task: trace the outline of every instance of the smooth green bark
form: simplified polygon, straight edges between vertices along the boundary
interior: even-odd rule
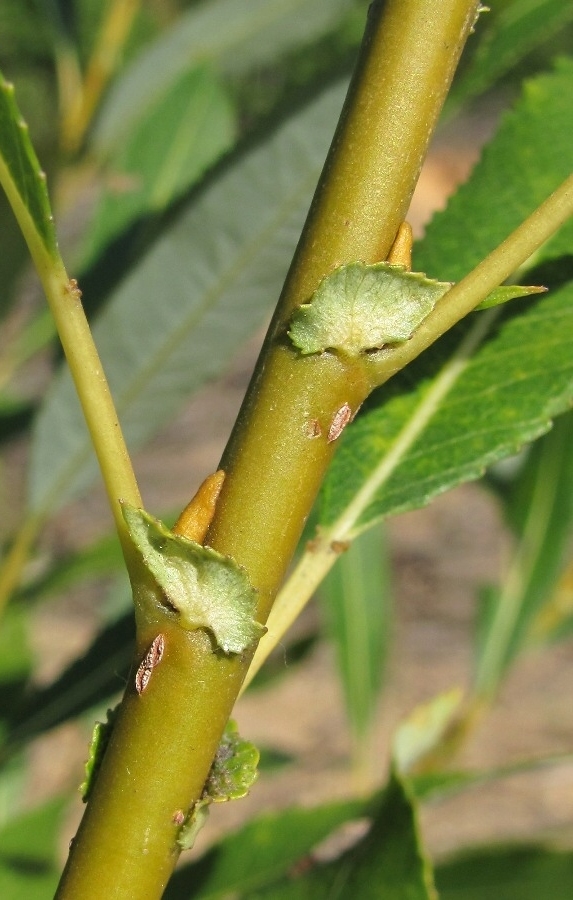
[[[372,5],[364,51],[319,188],[251,387],[221,465],[228,474],[206,542],[243,565],[259,595],[259,619],[265,621],[337,441],[331,439],[346,416],[340,410],[355,412],[373,386],[361,363],[348,364],[331,355],[302,358],[284,336],[291,308],[308,299],[322,277],[338,265],[357,259],[372,261],[385,258],[410,202],[425,152],[463,45],[478,12],[476,0],[393,0]],[[139,622],[136,659],[119,717],[57,894],[59,899],[154,900],[160,896],[178,856],[174,815],[187,809],[200,796],[215,750],[249,664],[251,652],[229,657],[215,651],[206,633],[187,633],[160,617],[154,622]],[[134,687],[134,672],[157,633],[165,634],[165,656],[153,672],[147,690],[139,696]],[[154,590],[152,585],[138,585],[135,590]]]

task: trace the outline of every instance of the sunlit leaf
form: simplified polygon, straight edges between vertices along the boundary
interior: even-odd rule
[[[573,359],[570,336],[573,331],[573,283],[567,283],[539,299],[477,313],[467,319],[375,394],[345,434],[326,480],[321,511],[323,524],[335,523],[360,490],[360,504],[353,503],[354,534],[384,516],[428,503],[432,496],[467,479],[478,477],[486,466],[548,430],[550,419],[567,408],[573,397]],[[561,124],[573,116],[573,64],[564,60],[555,73],[530,83],[515,111],[509,115],[469,181],[429,226],[426,237],[414,256],[415,267],[439,277],[457,281],[520,222],[573,169],[573,146]],[[551,240],[539,254],[551,256],[559,245]]]
[[[491,5],[491,13],[487,12],[481,15],[478,21],[476,35],[480,41],[469,65],[455,86],[452,99],[457,103],[482,93],[492,86],[536,48],[541,46],[573,20],[573,6],[560,0],[506,0],[506,2]]]
[[[56,235],[47,191],[45,174],[41,169],[28,134],[28,127],[23,120],[14,98],[14,88],[0,73],[0,182],[7,194],[19,224],[26,236],[39,244],[47,257],[56,258],[58,253]]]

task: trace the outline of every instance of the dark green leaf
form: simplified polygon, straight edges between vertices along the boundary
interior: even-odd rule
[[[454,102],[459,103],[482,93],[492,86],[533,50],[546,42],[567,24],[573,21],[573,5],[562,0],[511,0],[502,4],[492,4],[491,14],[487,13],[480,16],[477,27],[477,37],[482,39],[468,67],[454,89],[453,96]]]
[[[436,900],[430,863],[421,846],[415,805],[404,786],[394,775],[385,791],[370,830],[363,839],[334,862],[315,867],[299,877],[291,874],[289,878],[266,889],[247,894],[245,900],[258,900],[264,898],[275,900],[371,900]]]
[[[331,636],[335,643],[339,670],[346,703],[346,709],[352,731],[358,745],[366,738],[371,725],[380,689],[386,661],[389,638],[390,615],[389,576],[384,534],[379,527],[362,534],[341,557],[320,588]]]
[[[2,755],[13,753],[21,744],[67,720],[86,711],[118,694],[125,685],[127,673],[132,656],[135,632],[133,615],[131,611],[114,623],[106,627],[96,638],[89,649],[75,661],[51,684],[28,693],[12,706],[8,718],[11,728]]]
[[[369,802],[361,800],[334,803],[314,809],[291,809],[258,817],[235,833],[228,836],[212,848],[199,860],[176,871],[164,894],[164,900],[221,900],[233,892],[243,892],[252,890],[276,880],[289,870],[332,832],[346,822],[366,814]]]
[[[340,539],[358,532],[384,516],[425,504],[437,493],[482,473],[484,467],[548,430],[550,418],[565,410],[573,398],[573,371],[570,336],[573,325],[573,283],[568,283],[538,300],[525,300],[508,310],[501,307],[472,315],[376,394],[344,436],[325,483],[322,508],[322,523],[335,523],[360,491],[359,500],[351,507],[354,523]],[[573,169],[573,145],[562,123],[573,119],[573,63],[563,61],[555,74],[537,79],[527,87],[523,100],[506,120],[469,181],[429,226],[427,236],[415,255],[415,265],[433,276],[455,280],[464,275]],[[550,255],[556,251],[551,242],[539,253]]]
[[[212,63],[221,71],[236,73],[276,60],[281,54],[301,44],[308,43],[334,25],[350,5],[350,0],[251,0],[247,5],[232,0],[207,0],[189,10],[175,21],[172,27],[139,56],[112,90],[100,116],[95,135],[96,148],[104,152],[121,141],[152,103],[186,72],[200,63]]]
[[[499,846],[466,852],[458,858],[437,867],[435,873],[440,900],[521,900],[540,900],[547,897],[553,900],[570,900],[573,882],[573,852],[561,852],[538,846],[520,846],[508,847]]]
[[[43,806],[28,813],[0,830],[0,896],[9,900],[45,900],[53,895],[59,879],[56,858],[58,831],[64,805],[61,799],[51,801]]]
[[[160,212],[198,180],[199,176],[230,147],[235,131],[233,110],[225,92],[214,75],[205,66],[184,73],[165,93],[156,99],[109,160],[104,175],[108,187],[95,213],[84,257],[84,266],[88,265],[106,244],[143,215]]]
[[[14,89],[0,73],[0,181],[7,193],[21,227],[29,232],[32,228],[47,255],[53,258],[57,257],[57,243],[46,184],[46,178],[41,169],[28,134],[28,128],[21,115],[14,98]]]
[[[200,193],[119,287],[93,331],[130,448],[139,445],[173,414],[193,389],[228,365],[233,353],[276,301],[340,110],[344,87],[336,86],[291,119],[262,144],[239,158]],[[58,378],[38,418],[32,454],[30,506],[34,509],[57,507],[82,490],[98,473],[70,377]]]
[[[525,83],[523,94],[513,110],[504,116],[497,134],[484,151],[468,182],[462,186],[450,200],[445,210],[436,214],[427,228],[424,240],[414,250],[414,267],[435,278],[458,281],[490,252],[569,176],[573,168],[573,153],[567,125],[573,116],[573,59],[561,59],[552,74],[540,76]],[[571,252],[571,230],[573,226],[570,222],[558,235],[560,252]],[[556,255],[553,238],[535,258],[535,264]]]

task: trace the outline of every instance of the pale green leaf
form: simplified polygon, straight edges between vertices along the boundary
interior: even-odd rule
[[[315,866],[301,875],[291,873],[288,878],[263,890],[247,894],[244,900],[258,900],[264,898],[275,900],[330,900],[334,898],[359,898],[363,900],[405,900],[437,900],[430,862],[422,846],[417,817],[416,805],[405,786],[397,776],[393,775],[384,793],[371,827],[364,838],[334,862]]]
[[[320,592],[331,637],[335,644],[339,673],[341,678],[350,726],[357,743],[357,757],[360,752],[360,745],[367,737],[375,711],[383,678],[388,650],[390,623],[390,590],[387,554],[384,535],[379,527],[362,534],[340,558],[321,586]]]
[[[548,429],[551,418],[566,409],[573,399],[573,359],[570,336],[573,332],[573,282],[551,290],[553,281],[547,280],[550,293],[512,307],[500,307],[470,316],[375,394],[345,434],[324,485],[321,512],[323,524],[345,522],[342,540],[389,514],[423,505],[436,494],[463,481],[480,476],[486,466],[516,450]],[[460,278],[560,183],[573,167],[573,145],[562,122],[573,120],[573,63],[563,61],[555,73],[530,83],[515,111],[507,118],[468,182],[429,226],[426,237],[415,254],[415,264],[431,274],[454,280]],[[539,252],[540,259],[555,252],[552,240]]]
[[[480,625],[476,665],[476,689],[489,693],[495,691],[504,672],[520,650],[531,642],[549,638],[561,623],[563,614],[559,612],[559,605],[552,603],[557,582],[564,566],[570,556],[570,542],[573,529],[573,414],[569,412],[555,421],[553,429],[529,449],[525,462],[512,484],[506,487],[504,505],[506,516],[516,535],[516,545],[505,578],[499,586],[487,590]]]
[[[6,192],[23,231],[28,234],[33,230],[46,255],[54,259],[58,257],[57,241],[46,184],[46,177],[40,166],[28,134],[28,127],[22,118],[14,98],[14,87],[0,74],[0,181]]]
[[[322,352],[328,349],[353,356],[391,344],[407,341],[451,285],[430,280],[422,274],[406,271],[404,267],[380,263],[372,265],[356,262],[337,269],[323,279],[309,303],[301,306],[293,316],[289,331],[292,342],[304,355]]]
[[[238,346],[271,309],[277,299],[340,111],[344,89],[337,85],[300,112],[259,145],[239,157],[200,193],[142,259],[141,264],[120,284],[93,330],[130,450],[152,435],[179,407],[193,389],[228,365]],[[81,413],[69,375],[62,375],[54,384],[39,415],[33,442],[30,485],[31,509],[54,509],[84,489],[98,473]]]
[[[205,66],[186,72],[147,108],[144,116],[110,156],[103,174],[105,191],[95,211],[83,258],[84,267],[96,258],[101,249],[140,217],[162,211],[194,183],[205,170],[230,147],[235,133],[234,115],[231,104],[218,79]]]
[[[460,707],[463,696],[462,689],[455,688],[447,692],[438,695],[430,701],[415,708],[398,726],[392,739],[392,753],[394,764],[400,773],[407,774],[430,753],[435,750],[446,733]]]
[[[349,0],[249,0],[248,5],[234,0],[208,0],[191,8],[182,15],[148,48],[142,52],[112,89],[100,115],[94,137],[96,147],[102,152],[123,140],[125,135],[144,114],[149,105],[185,72],[200,63],[211,63],[221,71],[234,74],[275,61],[283,53],[302,44],[308,43],[334,26],[351,4]]]
[[[479,311],[503,304],[513,299],[524,297],[545,292],[547,288],[539,286],[502,285],[491,293],[479,304],[475,307],[475,311]]]
[[[212,549],[193,542],[172,532],[158,520],[144,511],[124,504],[123,513],[131,538],[141,555],[146,566],[164,592],[167,603],[165,608],[175,613],[181,626],[189,630],[204,628],[212,632],[219,647],[226,653],[240,653],[260,637],[265,630],[254,618],[256,607],[256,594],[245,573],[234,561]]]
[[[492,86],[536,48],[540,47],[573,20],[573,4],[561,0],[507,0],[503,3],[491,3],[491,11],[480,16],[475,34],[480,41],[470,63],[454,88],[453,96],[454,102],[459,103],[482,93]]]
[[[573,853],[558,851],[549,847],[530,845],[515,846],[495,846],[467,851],[450,861],[443,863],[436,868],[435,874],[440,900],[520,900],[539,900],[546,897],[552,900],[570,900],[573,881]]]

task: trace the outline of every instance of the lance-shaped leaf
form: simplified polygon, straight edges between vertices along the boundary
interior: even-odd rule
[[[23,232],[29,244],[46,259],[58,259],[57,240],[46,185],[46,177],[40,166],[28,134],[28,127],[22,118],[15,101],[13,85],[7,82],[0,73],[0,182],[4,188]]]
[[[507,572],[501,584],[484,591],[484,601],[478,636],[476,671],[477,690],[490,694],[495,691],[504,672],[521,649],[530,642],[551,638],[559,623],[571,613],[566,604],[555,603],[554,593],[559,577],[570,552],[571,535],[573,528],[573,455],[571,451],[573,432],[573,416],[570,412],[556,421],[553,429],[530,449],[520,471],[504,491],[504,512],[516,536],[516,546]]]
[[[104,152],[124,139],[125,135],[145,113],[149,106],[187,71],[198,64],[212,65],[221,71],[236,75],[254,67],[267,65],[292,48],[308,43],[331,29],[350,6],[350,0],[251,0],[247,5],[232,0],[209,0],[190,8],[175,21],[172,26],[138,56],[112,88],[99,117],[95,132],[95,147]]]
[[[94,328],[94,335],[130,450],[149,438],[177,409],[193,389],[227,365],[240,344],[260,322],[279,294],[343,99],[344,85],[331,88],[255,147],[235,158],[202,192],[198,193],[116,290]],[[71,379],[65,373],[54,382],[36,422],[30,477],[30,507],[34,510],[53,509],[80,493],[98,472]]]
[[[256,607],[256,594],[243,570],[232,560],[213,550],[174,534],[158,520],[147,513],[126,504],[122,510],[132,539],[148,569],[164,592],[168,606],[177,613],[180,624],[188,630],[207,629],[212,633],[219,647],[226,653],[240,653],[261,636],[266,629],[253,619]]]
[[[381,527],[365,533],[346,552],[342,553],[334,569],[325,580],[320,590],[330,634],[335,646],[339,673],[342,685],[348,718],[354,741],[355,765],[359,768],[368,754],[365,750],[385,672],[391,628],[391,612],[389,568],[386,540]]]
[[[150,225],[145,215],[159,213],[194,184],[202,173],[216,161],[230,146],[235,134],[234,112],[231,102],[219,81],[205,66],[185,72],[155,103],[149,104],[143,117],[127,135],[108,161],[105,176],[106,188],[94,213],[84,252],[83,269],[96,259],[104,246],[141,218],[141,230]]]

